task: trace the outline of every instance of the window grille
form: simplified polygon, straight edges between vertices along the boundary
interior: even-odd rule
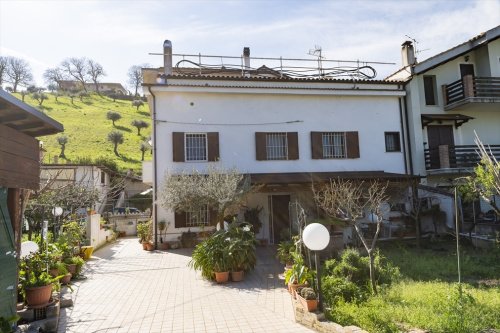
[[[209,225],[209,212],[208,205],[204,205],[206,206],[202,206],[199,210],[189,209],[186,213],[186,226],[189,227],[195,227],[203,225]]]
[[[185,151],[186,161],[207,161],[207,137],[206,133],[189,133],[185,135]]]
[[[288,157],[288,150],[287,133],[266,133],[266,152],[268,160],[286,160]]]
[[[400,141],[399,132],[386,132],[385,134],[385,138],[386,152],[397,152],[401,151],[400,145]]]
[[[323,158],[346,158],[346,147],[345,132],[330,132],[322,134],[323,152]]]

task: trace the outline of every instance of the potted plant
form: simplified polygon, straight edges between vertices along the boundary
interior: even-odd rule
[[[251,224],[253,228],[254,234],[258,234],[262,225],[262,223],[260,220],[259,216],[263,208],[262,206],[258,206],[254,208],[247,208],[244,214],[245,221]]]
[[[311,275],[307,267],[304,263],[304,260],[301,254],[293,252],[292,254],[294,263],[290,269],[285,272],[285,282],[288,286],[289,291],[296,299],[296,288],[305,286]]]
[[[256,242],[255,235],[251,229],[251,226],[247,224],[242,224],[232,223],[227,232],[229,243],[229,247],[228,247],[231,266],[231,280],[237,282],[243,280],[244,271],[247,271],[254,268],[256,263],[256,257],[255,246]]]
[[[317,295],[313,288],[305,287],[303,288],[297,289],[297,293],[296,294],[298,299],[301,304],[308,312],[312,312],[316,310],[318,305]]]
[[[230,260],[228,246],[229,248],[229,240],[224,230],[220,230],[207,239],[196,246],[192,255],[192,259],[189,263],[189,266],[197,270],[201,270],[202,276],[208,279],[214,279],[219,283],[227,282],[229,278]]]
[[[164,242],[164,241],[163,237],[168,229],[170,222],[166,222],[165,220],[161,220],[158,224],[158,227],[160,235],[160,243],[158,246],[160,250],[167,250],[168,248],[168,243]]]
[[[147,221],[149,222],[145,222],[137,223],[137,234],[139,238],[139,241],[142,245],[144,250],[148,250],[151,244],[150,242],[152,238],[152,221]]]
[[[67,284],[70,282],[72,275],[67,269],[65,264],[61,262],[55,262],[57,263],[52,263],[49,267],[49,275],[50,275],[54,278],[61,276],[60,282],[63,284]]]
[[[46,271],[48,261],[44,254],[35,253],[28,256],[21,261],[20,282],[25,295],[25,301],[30,306],[38,306],[46,304],[49,302],[52,294],[52,286],[63,276],[51,277]]]
[[[295,247],[294,243],[291,241],[281,241],[278,245],[277,250],[277,254],[276,256],[280,262],[286,265],[285,269],[287,270],[290,269],[293,264],[293,260],[292,253],[294,251]]]

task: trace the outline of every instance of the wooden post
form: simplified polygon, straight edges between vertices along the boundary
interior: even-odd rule
[[[445,106],[448,105],[449,101],[447,90],[447,85],[441,85],[442,93],[443,97],[443,101]]]
[[[473,75],[467,75],[462,78],[463,82],[464,98],[475,97],[474,90],[474,88]]]

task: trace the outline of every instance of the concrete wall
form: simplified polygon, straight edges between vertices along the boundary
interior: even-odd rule
[[[99,214],[95,214],[87,216],[87,223],[86,234],[91,246],[92,246],[96,249],[104,245],[108,242],[114,240],[114,235],[113,231],[109,230],[101,229],[100,223],[101,215]]]

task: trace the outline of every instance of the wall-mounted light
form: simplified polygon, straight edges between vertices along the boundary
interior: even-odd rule
[[[464,58],[465,62],[468,62],[469,60],[469,55],[466,55]]]

